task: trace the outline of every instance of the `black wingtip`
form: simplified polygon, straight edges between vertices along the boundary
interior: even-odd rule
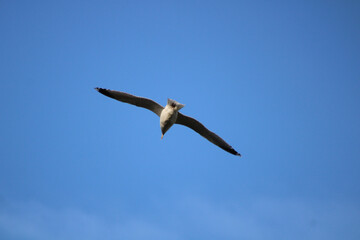
[[[105,90],[107,89],[96,87],[94,89],[99,92],[101,93]]]
[[[230,153],[236,156],[237,156],[241,157],[242,155],[232,148],[233,149],[223,149]]]
[[[233,149],[232,149],[231,153],[236,156],[242,157],[241,156],[241,154],[236,151]]]
[[[97,88],[93,88],[100,93],[105,94],[103,95],[107,95],[106,92],[107,94],[107,89],[96,87]]]

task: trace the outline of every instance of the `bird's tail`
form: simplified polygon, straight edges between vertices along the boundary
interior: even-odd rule
[[[173,106],[176,110],[179,110],[185,106],[185,105],[182,104],[174,100],[170,99],[168,99],[167,105]]]

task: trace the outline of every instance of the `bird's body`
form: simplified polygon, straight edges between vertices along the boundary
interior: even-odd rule
[[[170,128],[176,121],[178,113],[175,109],[170,106],[167,105],[162,111],[160,117],[160,124],[162,135],[163,136]]]
[[[237,152],[228,144],[224,140],[214,133],[210,131],[199,122],[196,120],[180,113],[179,110],[185,106],[179,103],[175,100],[169,99],[165,108],[157,103],[150,99],[139,97],[123,92],[111,90],[100,88],[94,88],[99,92],[107,96],[123,102],[148,109],[152,111],[160,117],[160,126],[162,134],[161,139],[164,135],[175,123],[186,126],[192,129],[216,145],[228,152],[235,155],[242,156]]]
[[[181,104],[171,99],[168,99],[168,103],[162,111],[160,117],[160,125],[162,133],[162,139],[163,137],[163,136],[170,128],[176,121],[178,116],[178,112],[184,105]]]

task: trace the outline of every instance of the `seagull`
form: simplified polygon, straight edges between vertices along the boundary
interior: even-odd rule
[[[216,134],[207,129],[205,126],[195,119],[185,115],[179,112],[185,105],[181,104],[174,100],[168,98],[167,104],[165,108],[156,102],[150,99],[136,96],[124,92],[106,89],[97,87],[95,90],[104,95],[122,102],[134,105],[138,107],[145,108],[157,114],[160,118],[160,126],[162,134],[161,139],[163,139],[165,133],[171,128],[173,124],[178,124],[186,126],[190,128],[214,144],[218,146],[224,150],[234,155],[241,156],[241,154],[236,151],[227,143],[220,137]]]

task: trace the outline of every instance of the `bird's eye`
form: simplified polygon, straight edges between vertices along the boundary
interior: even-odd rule
[[[176,104],[174,103],[173,102],[171,106],[173,107],[176,107]]]

